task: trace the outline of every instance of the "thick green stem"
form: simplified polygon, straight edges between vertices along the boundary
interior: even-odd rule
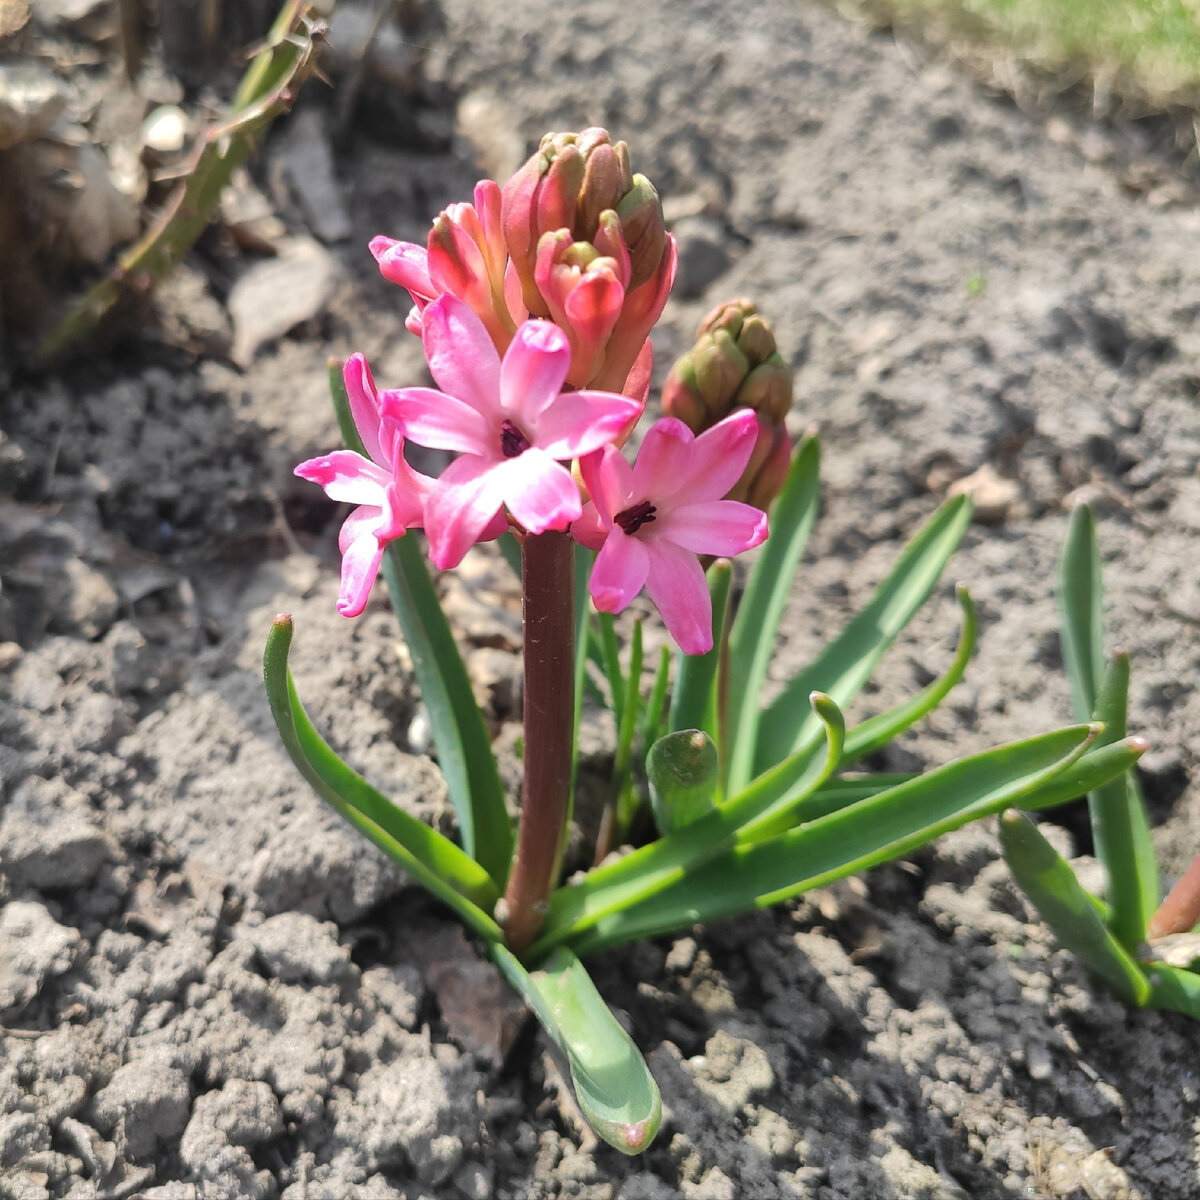
[[[517,847],[505,897],[507,912],[504,923],[509,947],[518,953],[531,943],[545,916],[546,902],[554,884],[555,863],[569,808],[572,746],[574,723],[574,574],[572,542],[565,533],[549,532],[525,537],[522,547],[524,640],[524,777]]]

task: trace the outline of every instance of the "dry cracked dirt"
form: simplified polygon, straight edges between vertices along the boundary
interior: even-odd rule
[[[322,310],[279,338],[232,329],[232,277],[194,257],[162,301],[192,350],[148,330],[112,353],[47,374],[9,360],[0,423],[0,1197],[509,1198],[1084,1198],[1178,1200],[1200,1195],[1200,1030],[1183,1016],[1125,1010],[1054,944],[1010,883],[991,823],[965,829],[904,862],[782,907],[598,957],[596,982],[645,1050],[662,1090],[666,1116],[656,1145],[634,1160],[595,1143],[580,1123],[558,1065],[453,921],[325,810],[288,763],[272,731],[257,671],[272,614],[295,615],[294,672],[317,725],[371,782],[444,829],[451,819],[404,653],[382,595],[353,623],[335,615],[337,514],[290,467],[335,443],[325,359],[364,350],[387,385],[422,380],[420,346],[402,328],[404,296],[378,277],[365,245],[373,233],[420,239],[431,216],[484,175],[510,172],[544,130],[606,125],[658,186],[681,247],[680,282],[656,338],[658,379],[715,301],[746,294],[772,319],[797,381],[794,432],[813,425],[823,437],[823,512],[792,596],[773,672],[785,679],[855,610],[947,489],[965,478],[980,490],[981,514],[931,602],[884,663],[859,713],[894,703],[945,667],[958,631],[952,583],[968,584],[982,611],[981,646],[963,685],[882,764],[910,769],[1071,721],[1053,601],[1053,573],[1070,503],[1085,496],[1098,513],[1111,641],[1132,652],[1131,725],[1150,740],[1144,774],[1161,866],[1170,878],[1200,849],[1200,208],[1186,185],[1151,194],[1129,185],[1139,134],[1056,113],[1028,113],[911,49],[800,0],[525,3],[444,0],[406,47],[422,64],[419,96],[368,78],[349,128],[335,88],[309,87],[292,120],[332,153],[338,222],[286,189],[289,124],[281,124],[254,167],[288,229],[330,269]],[[511,748],[519,687],[519,614],[508,568],[481,550],[441,586],[496,736]],[[1052,836],[1072,855],[1091,849],[1078,811]]]

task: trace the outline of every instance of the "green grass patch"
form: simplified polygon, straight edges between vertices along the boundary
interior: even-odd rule
[[[1097,90],[1153,108],[1177,106],[1200,107],[1200,0],[851,0],[838,7],[860,12],[968,56],[994,54],[1012,55],[1039,70],[1066,77],[1069,82],[1091,81]]]

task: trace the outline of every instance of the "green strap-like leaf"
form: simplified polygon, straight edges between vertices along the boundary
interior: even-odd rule
[[[1104,674],[1102,585],[1100,557],[1092,514],[1088,505],[1080,504],[1072,511],[1067,535],[1059,565],[1059,599],[1062,621],[1062,643],[1063,655],[1078,719],[1087,720],[1091,718]]]
[[[1159,882],[1147,815],[1134,769],[1125,776],[1114,780],[1091,792],[1088,799],[1096,856],[1106,868],[1111,915],[1110,928],[1126,949],[1131,951],[1146,938],[1147,925],[1159,902]],[[1105,723],[1105,740],[1116,740],[1125,736],[1129,677],[1129,656],[1122,651],[1113,655],[1096,701],[1095,718]]]
[[[465,850],[481,863],[499,887],[503,888],[512,857],[513,832],[497,767],[481,711],[476,702],[467,673],[416,539],[408,534],[387,545],[382,566],[394,610],[413,665],[414,673],[428,712],[440,768],[457,815]]]
[[[264,651],[264,680],[271,711],[285,749],[299,770],[323,799],[434,895],[455,910],[468,926],[487,940],[499,940],[503,933],[489,914],[500,893],[484,868],[448,839],[393,804],[334,754],[312,725],[297,696],[287,663],[293,630],[291,617],[281,616],[275,620]]]
[[[1146,977],[1150,986],[1149,1007],[1180,1012],[1200,1021],[1200,975],[1188,970],[1159,963],[1153,963],[1146,966]]]
[[[779,771],[770,772],[740,796],[733,799],[726,806],[730,816],[738,820],[739,826],[737,837],[738,842],[760,841],[783,832],[798,822],[798,814],[808,797],[830,779],[842,759],[846,734],[844,716],[834,701],[824,693],[814,692],[809,699],[812,710],[820,721],[825,732],[826,750],[823,761],[813,754],[807,769],[788,789],[779,802],[763,807],[762,796],[757,794],[759,785],[770,782]],[[750,813],[758,814],[751,818]]]
[[[941,834],[1008,807],[1077,760],[1096,733],[1094,727],[1069,728],[970,756],[763,842],[744,843],[683,872],[629,905],[604,905],[602,896],[591,896],[590,910],[580,916],[564,940],[582,955],[619,943],[775,903],[909,853]]]
[[[947,671],[907,702],[860,723],[848,731],[842,763],[843,768],[881,749],[939,705],[962,678],[974,649],[978,625],[975,607],[966,589],[960,586],[957,591],[963,619],[958,647]]]
[[[693,729],[671,732],[651,746],[646,758],[646,772],[652,810],[659,833],[666,835],[683,828],[713,811],[716,791],[719,780],[719,762],[715,745],[705,732]]]
[[[1110,741],[1125,737],[1129,671],[1128,655],[1117,653],[1105,669],[1101,559],[1093,517],[1087,505],[1078,505],[1072,513],[1060,562],[1058,596],[1061,613],[1063,656],[1077,713],[1104,722]],[[1112,930],[1129,951],[1145,938],[1147,922],[1159,903],[1159,880],[1151,842],[1147,812],[1135,770],[1125,778],[1115,780],[1089,795],[1089,809],[1097,857],[1107,870]]]
[[[811,771],[798,782],[789,779],[792,791],[766,792],[761,780],[744,795],[722,805],[671,834],[591,871],[579,885],[559,889],[550,897],[548,914],[539,943],[539,950],[560,942],[567,931],[583,918],[591,919],[597,911],[623,907],[669,883],[673,878],[732,847],[741,827],[762,814],[777,811],[773,802],[790,803],[823,783],[835,765],[840,752],[844,723],[838,710],[829,698],[817,693],[810,699],[829,735],[830,745],[823,764],[814,758]]]
[[[804,700],[814,689],[824,691],[845,711],[893,641],[928,596],[970,523],[971,505],[965,494],[943,504],[912,540],[866,606],[807,668],[794,677],[762,714],[753,772],[760,774],[800,750],[816,744],[823,734],[816,716],[804,718]],[[749,781],[743,772],[730,770],[730,791],[737,792]]]
[[[502,944],[492,944],[488,950],[507,980],[524,998],[551,1039],[567,1057],[578,1103],[593,1130],[605,1141],[628,1156],[645,1151],[653,1141],[661,1121],[661,1101],[659,1091],[640,1052],[607,1007],[581,963],[571,951],[559,948],[534,970],[529,972]]]
[[[428,714],[440,766],[458,819],[464,850],[482,864],[501,891],[505,885],[513,851],[513,832],[494,754],[460,654],[415,538],[406,534],[388,545],[381,567]],[[348,449],[366,454],[352,417],[340,367],[330,361],[329,382],[339,428]]]
[[[669,730],[700,729],[716,742],[716,679],[721,652],[732,573],[731,564],[726,560],[718,560],[709,568],[708,581],[712,607],[713,648],[704,655],[689,655],[679,651],[676,656],[677,664],[676,679],[669,712]]]
[[[723,727],[718,742],[726,752],[726,784],[730,791],[741,790],[753,772],[761,694],[787,598],[817,514],[819,497],[820,443],[815,436],[804,437],[794,454],[787,479],[770,512],[770,535],[754,563],[730,633]]]
[[[1054,849],[1031,821],[1015,809],[1003,814],[1000,823],[1000,838],[1004,856],[1018,884],[1062,946],[1069,950],[1121,1000],[1135,1006],[1144,1006],[1150,997],[1151,988],[1140,968],[1104,923],[1067,862]]]

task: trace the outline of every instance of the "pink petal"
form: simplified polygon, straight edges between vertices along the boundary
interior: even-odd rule
[[[352,617],[360,615],[365,607],[382,559],[383,547],[373,531],[381,516],[379,508],[363,507],[352,512],[342,526],[339,542],[342,552],[341,583],[336,607],[341,616]]]
[[[423,527],[424,505],[434,481],[418,474],[419,479],[426,480],[429,486],[414,488],[408,478],[399,477],[388,487],[383,512],[383,517],[377,530],[377,536],[384,544],[402,535],[407,529]]]
[[[647,337],[621,388],[622,393],[637,401],[644,407],[648,398],[653,366],[653,348],[651,340]]]
[[[362,353],[354,353],[343,365],[343,377],[352,417],[367,454],[374,462],[386,464],[388,460],[382,455],[379,436],[380,412],[377,392],[369,366]]]
[[[635,502],[633,472],[616,446],[607,446],[603,450],[592,453],[580,459],[580,468],[587,491],[596,508],[602,524],[611,529],[616,515]]]
[[[294,468],[294,474],[322,487],[331,499],[355,504],[378,505],[383,503],[385,490],[392,480],[392,472],[351,451],[343,450],[303,462]]]
[[[722,498],[739,479],[753,451],[757,436],[757,422],[753,410],[739,409],[694,439],[687,427],[674,418],[664,418],[651,427],[641,448],[635,470],[637,485],[664,503],[676,498],[682,504]]]
[[[647,538],[644,543],[649,560],[647,591],[658,609],[670,634],[686,654],[703,654],[711,650],[713,645],[711,600],[703,570],[696,555],[658,538]]]
[[[424,446],[488,457],[496,457],[500,454],[499,435],[495,427],[499,422],[484,415],[466,401],[430,388],[414,387],[385,391],[380,394],[381,408],[385,418],[397,421],[407,438]]]
[[[370,241],[369,247],[384,277],[408,290],[420,308],[422,300],[427,303],[435,294],[429,275],[427,250],[423,247],[378,235]]]
[[[563,530],[581,515],[582,504],[578,487],[570,472],[542,450],[532,447],[516,457],[498,464],[494,469],[504,500],[513,516],[531,533],[540,533],[550,529]]]
[[[626,535],[622,529],[612,529],[594,562],[589,583],[589,591],[598,610],[605,612],[620,612],[628,605],[646,583],[650,566],[650,558],[646,546],[640,539]]]
[[[587,548],[597,551],[602,547],[612,525],[604,524],[594,503],[589,502],[584,504],[580,518],[573,522],[570,528],[572,538]]]
[[[477,241],[471,235],[479,227],[472,206],[461,204],[451,206],[435,220],[428,239],[429,275],[436,293],[449,293],[463,299],[474,298],[472,293],[488,293],[487,267]]]
[[[566,335],[549,321],[527,321],[521,325],[506,353],[500,369],[500,395],[502,408],[523,428],[533,427],[540,415],[559,395],[571,361],[571,350]]]
[[[524,321],[528,315],[528,311],[524,303],[520,278],[513,263],[510,261],[505,270],[503,286],[504,299],[510,315],[516,324]]]
[[[484,324],[466,303],[451,295],[443,294],[422,312],[422,337],[430,372],[442,391],[466,402],[481,413],[497,413],[500,405],[500,359]]]
[[[553,457],[561,459],[586,455],[616,440],[629,424],[637,419],[642,408],[627,397],[605,392],[580,391],[562,393],[543,413],[536,426],[535,443]]]
[[[451,463],[438,479],[425,505],[424,518],[432,560],[439,569],[445,570],[457,565],[471,546],[494,529],[494,519],[502,507],[503,499],[494,465],[473,456],[463,456]]]
[[[761,544],[768,535],[767,515],[751,505],[735,501],[716,500],[682,505],[666,512],[656,521],[653,536],[656,540],[665,539],[695,554],[706,554],[730,557]]]

